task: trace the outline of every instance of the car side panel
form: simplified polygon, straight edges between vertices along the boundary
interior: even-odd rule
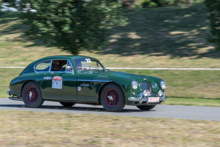
[[[44,79],[41,85],[42,89],[43,98],[47,100],[62,101],[77,101],[76,90],[76,85],[77,75],[72,73],[57,73],[49,72],[44,74],[44,77],[50,77],[51,79],[45,80]],[[63,88],[59,89],[52,88],[52,80],[55,76],[63,77],[62,78],[62,87]]]
[[[42,80],[42,74],[28,73],[29,74],[25,74],[17,77],[12,80],[10,84],[11,94],[20,97],[22,96],[22,87],[29,81],[33,81],[37,83],[39,85],[41,84]]]

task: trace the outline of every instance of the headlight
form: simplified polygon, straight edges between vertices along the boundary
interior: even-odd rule
[[[138,88],[138,84],[137,81],[133,80],[131,83],[131,86],[133,90],[136,90]]]
[[[163,81],[160,82],[161,89],[165,89],[166,87],[166,83]]]

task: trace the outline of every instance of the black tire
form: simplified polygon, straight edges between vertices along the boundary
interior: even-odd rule
[[[156,105],[149,105],[145,106],[136,106],[141,110],[149,110],[153,109]]]
[[[61,105],[65,107],[73,107],[71,106],[75,105],[75,103],[69,102],[60,102]]]
[[[122,90],[118,85],[114,84],[110,84],[106,85],[102,90],[101,93],[100,97],[101,95],[100,101],[101,99],[101,104],[102,104],[106,111],[116,112],[121,111],[124,107],[125,106],[125,102],[124,95]],[[112,101],[110,98],[107,97],[110,96],[112,97]]]
[[[41,90],[40,89],[38,85],[34,82],[28,82],[28,84],[27,82],[23,88],[22,93],[23,100],[25,104],[26,107],[36,108],[42,106],[42,105],[44,101],[42,98]]]

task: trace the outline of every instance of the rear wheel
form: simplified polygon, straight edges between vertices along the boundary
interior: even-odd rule
[[[125,104],[124,95],[122,90],[118,85],[114,84],[109,84],[107,85],[102,89],[101,94],[101,102],[106,111],[110,111],[115,112],[121,111],[124,108]]]
[[[156,105],[149,105],[145,106],[136,106],[141,110],[149,110],[153,109]]]
[[[23,100],[25,104],[25,106],[35,108],[39,107],[43,104],[44,100],[42,98],[41,91],[38,85],[34,82],[27,82],[29,83],[25,84],[24,89],[23,87],[22,94]]]
[[[75,105],[75,103],[69,102],[60,102],[61,105],[65,107],[73,107],[71,106]]]

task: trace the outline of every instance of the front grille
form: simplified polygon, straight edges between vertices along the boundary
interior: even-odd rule
[[[148,82],[142,82],[141,86],[142,90],[142,91],[147,90],[149,90],[151,92],[152,91],[151,84]]]
[[[150,92],[150,96],[157,96],[157,93],[153,92],[152,89],[151,84],[148,82],[142,82],[141,86],[142,90],[142,91],[147,90],[151,91]]]

